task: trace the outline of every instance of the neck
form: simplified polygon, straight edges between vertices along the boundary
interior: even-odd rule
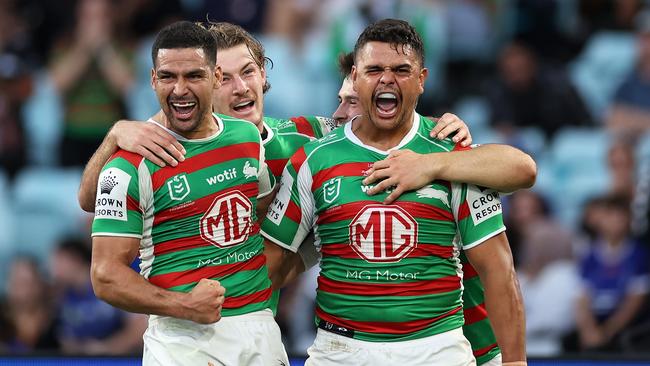
[[[212,113],[208,113],[199,123],[196,129],[189,131],[180,131],[175,129],[169,121],[165,114],[161,111],[152,118],[152,119],[160,124],[166,128],[187,139],[197,139],[209,137],[213,135],[219,131],[219,126],[216,122],[214,117],[213,117]]]
[[[385,129],[377,128],[366,113],[353,120],[351,128],[353,132],[363,144],[376,148],[383,151],[387,151],[399,145],[399,144],[409,132],[413,126],[414,110],[411,110],[398,125],[390,129]]]

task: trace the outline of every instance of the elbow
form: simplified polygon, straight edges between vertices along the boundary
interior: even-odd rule
[[[90,200],[86,199],[86,194],[81,190],[79,190],[78,195],[78,202],[82,210],[86,212],[93,213],[94,213],[95,206],[94,204],[94,200]]]
[[[537,166],[534,160],[528,155],[526,155],[526,159],[523,160],[519,169],[521,173],[522,177],[522,184],[523,188],[529,188],[533,187],[536,181],[537,175]]]
[[[114,277],[108,265],[102,264],[92,263],[91,268],[91,281],[94,293],[96,297],[100,299],[109,303],[111,302],[111,298],[110,294],[112,293],[111,289]]]

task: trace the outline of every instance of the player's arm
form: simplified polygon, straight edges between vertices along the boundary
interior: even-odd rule
[[[166,290],[149,283],[145,278],[134,271],[129,266],[138,254],[140,239],[128,237],[100,236],[94,236],[92,246],[91,277],[93,288],[97,297],[116,307],[132,312],[168,316],[184,319],[206,324],[215,322],[220,319],[225,290],[218,281],[203,279],[188,293],[175,292]]]
[[[386,198],[385,203],[391,203],[404,192],[417,189],[435,180],[444,180],[454,182],[463,182],[491,188],[501,192],[510,192],[520,189],[531,187],[535,182],[537,170],[534,160],[527,154],[516,148],[506,145],[490,144],[467,150],[437,153],[419,154],[409,150],[400,150],[391,152],[387,158],[375,163],[362,183],[366,185],[381,181],[369,190],[367,194],[374,195],[392,186],[396,187],[392,193]]]
[[[467,257],[476,270],[485,289],[485,302],[488,314],[501,351],[504,365],[508,362],[519,362],[524,365],[526,360],[525,341],[525,320],[523,303],[514,267],[511,253],[505,232],[501,232],[482,243],[466,251]]]
[[[174,166],[184,159],[185,151],[181,144],[163,129],[153,123],[146,123],[135,121],[120,120],[114,124],[98,149],[93,155],[84,169],[78,193],[78,201],[83,211],[94,212],[97,182],[101,169],[118,147],[128,151],[137,153],[163,168],[167,164]]]

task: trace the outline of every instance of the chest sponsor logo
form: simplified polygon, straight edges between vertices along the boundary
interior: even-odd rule
[[[319,116],[316,116],[316,118],[322,127],[322,131],[324,135],[335,129],[338,125],[337,121],[331,118]]]
[[[323,184],[323,198],[326,203],[331,203],[339,196],[340,192],[341,178],[337,177],[338,178],[333,178]]]
[[[223,170],[223,172],[215,175],[206,179],[207,183],[212,186],[212,185],[224,182],[224,181],[228,181],[237,177],[237,172],[236,168],[230,168],[232,169],[227,169]]]
[[[171,199],[179,201],[184,199],[190,192],[190,187],[185,173],[177,175],[173,177],[167,182],[167,186],[169,193]]]
[[[111,168],[101,173],[98,182],[98,194],[95,205],[95,218],[120,220],[121,221],[127,221],[127,194],[131,176],[122,170],[117,168]]]
[[[249,199],[241,191],[233,191],[217,196],[209,208],[200,220],[200,229],[201,237],[205,240],[220,248],[228,247],[243,243],[247,240],[251,229],[251,222],[253,206]]]
[[[481,187],[471,186],[468,186],[467,201],[469,207],[470,215],[475,226],[492,217],[502,214],[502,208],[498,192]]]
[[[447,192],[437,189],[433,188],[433,186],[427,186],[417,189],[416,194],[418,198],[434,198],[439,200],[448,207],[450,207],[448,196]]]
[[[349,228],[350,244],[355,252],[362,258],[369,262],[398,262],[403,258],[409,255],[417,246],[417,223],[413,217],[403,209],[397,206],[375,205],[367,205],[356,215],[350,224]]]

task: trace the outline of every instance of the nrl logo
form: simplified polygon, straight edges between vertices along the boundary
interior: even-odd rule
[[[336,177],[338,178],[333,178],[326,182],[323,186],[323,198],[326,203],[331,203],[339,196],[341,179],[340,177]]]
[[[179,201],[185,198],[190,192],[190,187],[185,173],[183,173],[175,176],[167,182],[167,185],[170,196],[171,199]]]

